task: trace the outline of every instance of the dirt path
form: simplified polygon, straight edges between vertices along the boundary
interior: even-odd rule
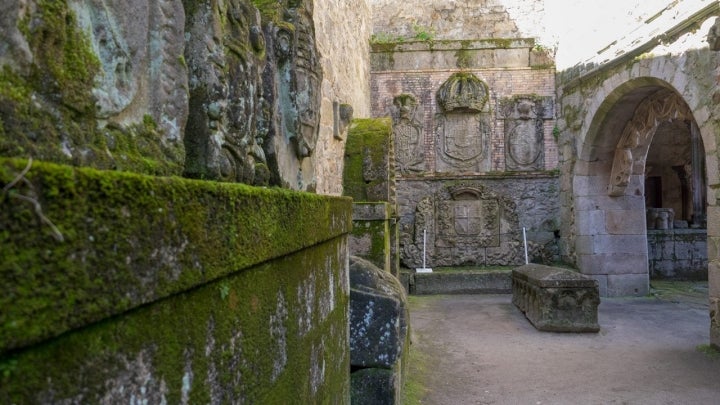
[[[600,334],[565,334],[538,332],[512,304],[510,295],[459,295],[455,296],[412,296],[410,306],[414,343],[408,380],[416,387],[421,386],[427,390],[418,402],[424,404],[534,404],[720,404],[720,358],[697,349],[707,349],[709,322],[707,306],[702,300],[643,298],[603,299],[599,309]]]

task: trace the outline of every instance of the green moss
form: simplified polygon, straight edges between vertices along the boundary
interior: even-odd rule
[[[42,0],[38,4],[32,27],[28,29],[28,41],[34,57],[34,63],[32,67],[31,80],[36,86],[41,85],[42,89],[35,87],[35,90],[43,90],[51,94],[59,95],[63,104],[81,113],[91,113],[94,109],[94,101],[90,94],[94,78],[100,67],[100,62],[91,49],[89,41],[84,33],[77,29],[77,22],[74,13],[70,10],[65,2]]]
[[[30,156],[45,161],[106,169],[118,169],[158,175],[179,174],[184,157],[183,145],[163,142],[163,135],[156,125],[145,120],[129,127],[111,126],[98,130],[94,96],[92,92],[95,77],[100,71],[100,62],[92,50],[88,38],[77,26],[76,18],[65,2],[44,0],[38,3],[34,13],[29,13],[20,28],[26,37],[34,59],[27,75],[21,75],[4,66],[0,72],[0,131],[3,135],[0,141],[0,156],[26,158]]]
[[[294,26],[290,23],[286,21],[283,14],[287,8],[289,8],[287,0],[252,0],[252,4],[258,9],[262,17],[263,23],[264,24],[271,22],[278,26],[294,31]]]
[[[496,48],[508,49],[511,48],[515,40],[514,39],[506,38],[492,38],[486,40],[494,44]]]
[[[75,168],[35,162],[25,179],[0,196],[0,275],[5,281],[0,289],[0,353],[51,337],[91,321],[95,321],[261,262],[314,244],[349,230],[351,225],[351,204],[349,199],[325,197],[282,190],[267,190],[235,184],[196,181],[178,178],[159,178],[128,173]],[[27,164],[20,160],[0,160],[0,186],[12,182]],[[64,238],[61,243],[48,224],[38,214],[33,203],[16,196],[25,195],[38,203],[44,216],[55,225]]]
[[[344,244],[340,238],[314,246],[310,249],[239,272],[217,281],[70,333],[30,349],[0,358],[0,403],[53,402],[81,398],[83,403],[102,403],[104,396],[114,391],[113,402],[121,402],[123,388],[128,397],[142,398],[139,385],[150,395],[164,391],[166,403],[180,403],[183,396],[191,403],[332,403],[339,398],[346,398],[350,366],[347,347],[348,295],[343,286],[344,257],[338,254]]]
[[[707,344],[697,345],[696,350],[704,354],[712,359],[720,359],[720,348],[717,347],[713,345]]]
[[[350,196],[356,201],[373,201],[368,189],[379,183],[387,182],[387,178],[377,178],[366,173],[374,168],[385,168],[384,173],[387,174],[388,164],[388,150],[392,135],[392,124],[390,118],[381,118],[377,119],[357,119],[353,121],[349,128],[345,151],[345,157],[343,179],[343,195]]]
[[[470,51],[466,49],[460,49],[455,52],[456,64],[457,68],[470,68],[472,60]]]

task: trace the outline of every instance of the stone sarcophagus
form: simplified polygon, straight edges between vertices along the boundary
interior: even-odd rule
[[[513,302],[525,315],[535,328],[542,331],[565,332],[598,332],[600,328],[598,323],[597,308],[600,302],[598,281],[571,270],[535,264],[528,264],[514,269],[512,273],[512,282]]]

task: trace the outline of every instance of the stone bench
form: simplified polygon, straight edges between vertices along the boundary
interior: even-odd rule
[[[598,332],[600,328],[598,323],[597,308],[600,303],[598,281],[571,270],[535,264],[527,264],[514,269],[512,273],[512,302],[521,310],[536,329],[543,331],[566,332]]]

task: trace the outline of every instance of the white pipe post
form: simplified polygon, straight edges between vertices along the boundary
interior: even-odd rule
[[[528,255],[527,243],[526,236],[526,229],[527,228],[523,227],[523,237],[524,245],[525,259],[525,263],[528,264],[529,264]]]
[[[428,268],[426,266],[426,229],[424,229],[423,232],[423,264],[422,268],[424,269]]]

